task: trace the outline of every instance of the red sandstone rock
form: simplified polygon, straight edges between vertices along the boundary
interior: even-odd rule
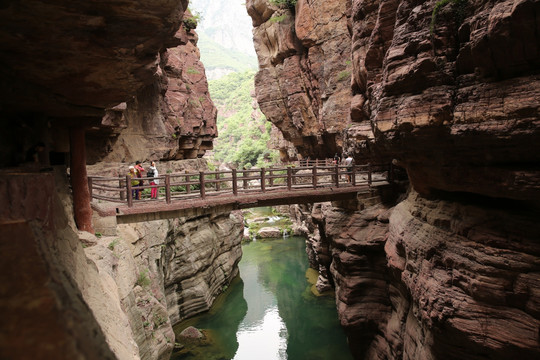
[[[450,4],[441,8],[430,34],[430,26],[434,1],[417,5],[406,1],[375,2],[353,1],[353,90],[355,94],[352,110],[353,118],[370,124],[378,138],[366,136],[369,146],[357,146],[358,136],[351,137],[350,147],[363,154],[384,145],[384,151],[388,151],[404,162],[415,189],[425,194],[436,189],[448,191],[462,191],[520,199],[538,198],[538,172],[526,165],[539,161],[537,146],[539,131],[538,102],[540,85],[536,70],[540,64],[539,39],[532,16],[540,5],[538,1],[502,2],[486,5],[466,3],[459,10],[465,17],[462,24],[458,24],[452,14],[454,5]]]
[[[535,358],[539,356],[538,334],[540,323],[538,309],[538,239],[537,210],[539,199],[539,78],[540,59],[538,21],[532,20],[539,13],[540,1],[463,2],[460,9],[452,1],[440,8],[431,31],[433,9],[437,2],[381,1],[352,0],[352,83],[351,120],[356,123],[347,129],[344,148],[353,151],[360,162],[393,158],[406,169],[413,187],[422,195],[413,193],[389,215],[365,216],[340,209],[325,210],[324,216],[313,216],[322,232],[314,234],[308,251],[315,267],[321,262],[335,284],[340,318],[347,331],[355,358],[462,359],[481,359]],[[294,122],[285,117],[281,129],[295,135]],[[283,102],[284,112],[293,113],[303,108]],[[328,41],[309,33],[309,41]],[[453,16],[456,11],[464,15],[462,24]],[[307,146],[298,140],[295,144],[301,150]],[[332,258],[325,257],[330,249]]]
[[[472,203],[433,202],[422,198],[416,194],[411,194],[407,199],[396,207],[391,216],[389,237],[385,247],[394,285],[405,289],[410,295],[410,304],[392,315],[404,319],[401,338],[405,340],[402,345],[388,343],[390,352],[398,351],[397,347],[402,346],[405,353],[414,352],[422,357],[447,358],[475,358],[470,354],[480,352],[493,359],[503,359],[511,357],[534,358],[540,351],[537,337],[540,324],[538,318],[537,293],[534,283],[529,282],[532,273],[538,274],[537,260],[540,249],[537,241],[540,230],[538,226],[530,226],[525,230],[518,224],[531,223],[532,213],[509,214],[504,207],[495,205],[491,210]],[[407,338],[413,327],[419,327],[422,332],[412,336],[415,346]],[[397,297],[394,301],[404,302]]]
[[[179,336],[181,341],[183,340],[190,341],[202,339],[205,336],[198,329],[192,326],[189,326],[180,333]]]
[[[277,21],[270,20],[270,14],[273,9],[259,1],[247,1],[246,5],[256,27],[254,31],[254,41],[261,68],[255,79],[257,98],[261,109],[268,119],[281,130],[285,139],[293,144],[301,155],[321,158],[330,157],[342,149],[342,132],[349,122],[350,89],[349,89],[352,66],[350,60],[350,37],[347,27],[348,1],[339,1],[310,3],[306,1],[299,1],[294,15],[290,10],[282,9],[277,10],[271,16],[282,19]],[[284,147],[282,153],[288,152]]]
[[[36,0],[22,5],[13,1],[1,5],[0,12],[2,51],[0,55],[2,80],[1,87],[3,110],[18,111],[22,109],[27,112],[33,111],[61,117],[88,116],[102,117],[104,109],[125,101],[139,89],[150,82],[157,68],[157,53],[165,47],[179,44],[174,36],[187,5],[188,0],[152,0],[141,2],[131,2],[115,1],[95,3],[77,2],[62,0],[53,2]]]
[[[170,48],[161,53],[158,70],[153,83],[139,91],[136,97],[129,101],[123,109],[110,110],[102,120],[101,129],[107,124],[106,133],[102,130],[88,133],[89,164],[99,161],[114,162],[133,162],[137,160],[168,160],[191,159],[203,156],[206,150],[213,149],[212,139],[217,136],[217,111],[210,97],[204,68],[200,60],[200,53],[196,46],[197,36],[193,31],[188,33],[182,26],[175,35],[181,42],[180,46]]]
[[[82,249],[63,212],[59,211],[60,205],[55,186],[54,173],[8,172],[4,170],[0,176],[0,231],[0,315],[3,319],[0,323],[0,359],[19,359],[28,357],[29,348],[36,353],[31,356],[54,359],[92,358],[101,359],[115,359],[114,355],[106,341],[102,330],[74,282],[76,269],[66,267],[66,263],[81,267],[87,266],[86,261],[78,262]],[[67,182],[62,184],[67,190]]]

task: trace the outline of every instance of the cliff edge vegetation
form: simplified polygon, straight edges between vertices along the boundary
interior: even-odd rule
[[[219,162],[241,167],[263,167],[277,161],[278,155],[276,151],[269,148],[271,126],[259,109],[256,101],[253,97],[254,91],[254,81],[255,71],[250,70],[242,73],[232,73],[220,79],[210,81],[209,90],[213,100],[219,112],[217,121],[219,137],[214,143],[214,158]]]

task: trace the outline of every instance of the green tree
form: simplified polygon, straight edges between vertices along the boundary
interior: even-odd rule
[[[254,90],[255,70],[249,70],[241,73],[232,73],[220,79],[209,81],[209,90],[212,98],[220,114],[217,121],[219,136],[214,145],[214,158],[221,162],[233,164],[240,167],[266,166],[279,157],[276,150],[269,149],[267,145],[270,139],[270,124],[259,110],[253,108],[254,99],[250,96]]]

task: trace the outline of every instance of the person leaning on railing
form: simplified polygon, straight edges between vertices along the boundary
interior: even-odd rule
[[[153,185],[158,185],[160,180],[156,178],[160,175],[159,174],[154,161],[151,161],[151,163],[147,176],[152,179],[150,179],[150,184]],[[157,199],[158,197],[158,188],[156,187],[152,187],[151,190],[151,198],[153,199]]]
[[[135,189],[139,186],[139,182],[137,174],[135,171],[135,167],[133,166],[129,166],[129,171],[128,175],[131,177],[132,195],[133,198],[139,200],[140,198],[140,193],[138,189]]]
[[[344,163],[345,167],[346,165],[347,173],[347,178],[348,182],[351,182],[351,178],[352,170],[354,163],[354,161],[350,154],[349,154],[345,160]]]

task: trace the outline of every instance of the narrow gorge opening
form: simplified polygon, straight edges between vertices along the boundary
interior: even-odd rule
[[[172,359],[248,359],[258,356],[274,359],[327,358],[352,359],[344,333],[339,324],[332,293],[320,294],[315,287],[318,275],[317,271],[310,268],[306,255],[306,241],[304,237],[291,236],[282,215],[269,208],[256,208],[249,211],[246,220],[252,232],[242,247],[242,259],[239,264],[239,276],[232,281],[227,290],[218,297],[209,312],[184,321],[175,327],[177,338],[186,346],[173,352]],[[201,329],[205,339],[198,342],[185,340],[192,328]]]
[[[307,237],[312,235],[307,228],[299,230],[300,223],[294,225],[285,219],[290,217],[289,212],[300,211],[282,207],[243,211],[246,225],[238,276],[216,300],[208,312],[188,319],[175,326],[177,342],[184,344],[173,352],[172,359],[249,359],[256,357],[274,359],[327,358],[352,359],[344,331],[340,326],[331,286],[326,286],[324,294],[319,293],[315,285],[319,276],[317,262],[309,261],[306,253]],[[234,168],[273,168],[281,161],[287,162],[305,158],[326,160],[341,152],[336,143],[336,134],[327,133],[322,137],[309,135],[295,146],[283,138],[282,131],[265,117],[258,105],[255,86],[256,60],[251,37],[251,20],[240,2],[234,4],[203,1],[191,1],[190,10],[199,21],[196,30],[199,38],[198,45],[209,81],[209,93],[218,110],[217,127],[219,135],[214,141],[214,150],[205,156],[212,168],[223,170]],[[203,340],[187,340],[194,328],[202,331]],[[278,16],[276,23],[293,19],[289,13]],[[246,51],[245,42],[251,46],[251,51]],[[282,12],[279,4],[274,8]],[[280,209],[284,214],[275,215]],[[311,257],[318,256],[311,250]]]

